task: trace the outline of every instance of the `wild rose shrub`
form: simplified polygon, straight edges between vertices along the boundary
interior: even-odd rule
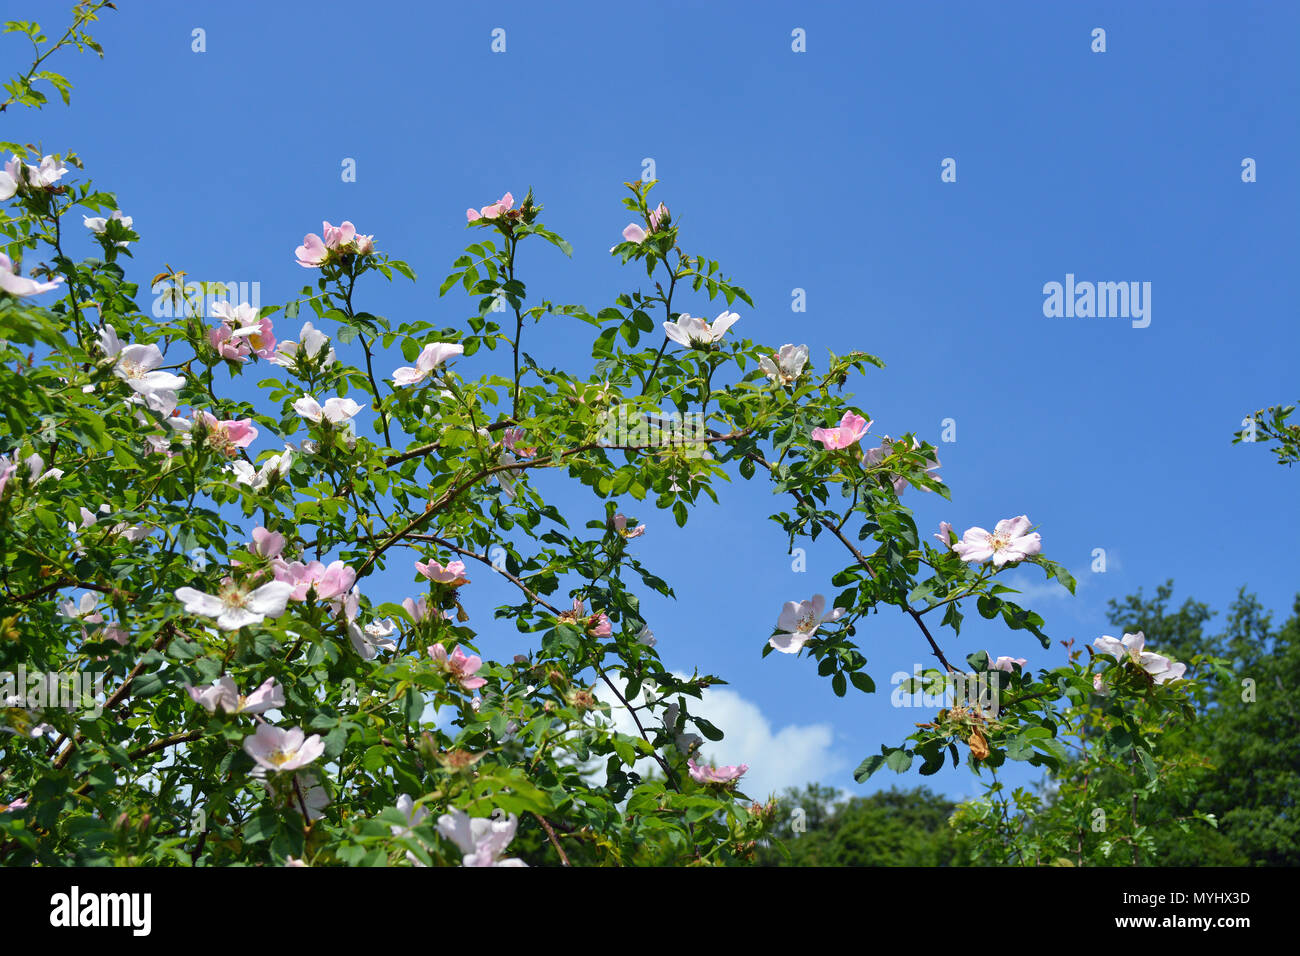
[[[1116,641],[1049,671],[979,651],[955,666],[939,639],[958,632],[967,606],[1048,643],[1040,616],[1015,604],[999,573],[1026,563],[1073,587],[1025,515],[974,520],[963,534],[919,532],[903,499],[909,488],[947,496],[935,447],[912,433],[872,440],[872,421],[842,388],[880,360],[860,351],[814,359],[805,345],[771,346],[742,337],[750,297],[707,256],[690,252],[669,209],[648,199],[654,183],[628,183],[631,222],[611,252],[648,279],[600,310],[549,301],[525,283],[528,244],[569,245],[544,225],[531,192],[467,210],[471,242],[439,289],[469,294],[469,316],[445,325],[366,312],[365,297],[377,282],[416,279],[410,267],[348,221],[286,243],[282,268],[310,275],[299,298],[280,306],[197,302],[192,293],[221,292],[170,267],[143,290],[123,269],[138,236],[111,196],[79,178],[76,156],[29,156],[22,145],[0,144],[11,157],[0,177],[0,247],[0,670],[30,678],[7,686],[0,749],[0,857],[6,864],[616,864],[744,862],[773,821],[774,807],[743,796],[745,766],[711,767],[700,752],[725,732],[690,709],[717,676],[677,677],[662,664],[639,595],[671,595],[670,584],[637,558],[635,541],[670,514],[679,526],[731,476],[768,479],[786,503],[774,517],[791,542],[828,535],[845,549],[845,567],[816,595],[794,595],[755,643],[782,668],[813,661],[835,694],[875,691],[862,644],[878,611],[906,614],[936,666],[921,679],[929,687],[965,671],[999,683],[996,703],[956,701],[905,740],[863,760],[859,780],[881,767],[930,773],[965,758],[976,771],[1013,759],[1059,768],[1071,707],[1102,706],[1148,767],[1156,716],[1186,708],[1180,674]],[[582,373],[538,366],[523,346],[540,320],[571,338],[590,325],[593,370]],[[530,479],[539,469],[559,470],[592,494],[589,510],[561,514]],[[511,660],[481,660],[478,638],[511,625],[525,637]],[[486,614],[474,582],[495,573],[518,589],[518,601]],[[373,602],[380,578],[410,595],[400,603]],[[62,708],[72,676],[99,696]],[[234,395],[233,378],[257,379],[257,402]],[[614,710],[630,713],[635,734],[615,729]]]

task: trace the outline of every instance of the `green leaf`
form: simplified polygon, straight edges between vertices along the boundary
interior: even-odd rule
[[[932,775],[938,772],[944,766],[944,752],[939,744],[927,747],[921,751],[924,761],[919,770],[921,775]]]
[[[849,679],[856,688],[865,693],[874,693],[876,689],[873,679],[865,672],[861,671],[854,671],[849,674]]]
[[[724,732],[707,720],[699,717],[692,716],[692,720],[701,733],[708,739],[715,742],[724,739]]]
[[[886,764],[890,769],[899,774],[905,773],[910,767],[913,761],[913,754],[901,748],[895,750],[889,754],[886,759]]]
[[[1158,779],[1158,769],[1150,753],[1144,748],[1138,747],[1136,752],[1145,771],[1148,777],[1149,781],[1154,782]]]
[[[1010,759],[1020,761],[1029,760],[1035,753],[1032,743],[1022,735],[1014,738],[1006,744],[1006,756]]]
[[[277,811],[269,807],[263,807],[254,813],[243,825],[242,832],[243,838],[246,843],[257,843],[266,840],[275,835],[280,828],[281,820]]]
[[[863,760],[854,772],[854,778],[856,782],[863,783],[873,775],[879,768],[885,764],[886,758],[884,755],[874,755]]]

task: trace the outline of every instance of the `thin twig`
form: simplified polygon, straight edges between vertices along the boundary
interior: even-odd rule
[[[554,831],[548,821],[541,815],[533,811],[533,815],[538,821],[547,835],[549,840],[555,848],[561,860],[562,865],[566,867],[572,866]]]

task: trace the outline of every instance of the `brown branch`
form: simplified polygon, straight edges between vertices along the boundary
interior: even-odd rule
[[[129,753],[129,758],[134,759],[183,743],[200,739],[203,735],[203,730],[195,730],[189,732],[170,735],[144,747],[138,749]]]
[[[627,699],[618,689],[598,663],[593,662],[593,666],[601,678],[622,704],[631,716],[635,723],[642,739],[648,743],[652,743],[638,715]],[[680,791],[680,783],[669,765],[652,746],[650,755],[665,773],[667,779],[674,789]]]
[[[128,755],[132,760],[183,743],[199,739],[203,736],[203,731],[195,730],[190,732],[174,734],[131,752]],[[75,795],[83,795],[94,785],[88,781],[74,791]],[[115,768],[120,765],[112,764]]]
[[[392,546],[422,527],[436,514],[449,506],[466,491],[479,482],[496,474],[511,471],[521,472],[531,468],[556,467],[562,462],[574,456],[597,449],[610,450],[651,450],[671,446],[649,445],[617,445],[591,442],[562,452],[557,456],[526,461],[499,463],[480,472],[460,485],[453,485],[436,501],[431,500],[424,511],[411,520],[404,528],[392,535],[371,552],[362,563],[356,574],[357,579],[365,576],[378,558]],[[748,428],[724,435],[714,434],[691,442],[709,443],[733,440],[748,434],[752,429]]]
[[[17,603],[24,603],[38,598],[64,587],[73,587],[100,592],[115,597],[120,596],[129,601],[133,599],[133,595],[129,592],[122,591],[114,587],[79,581],[75,578],[63,577],[50,584],[18,596],[8,598],[8,600]]]
[[[870,565],[865,555],[842,533],[841,528],[823,516],[818,516],[817,521],[837,538],[875,581],[877,573]],[[908,604],[900,608],[914,620],[929,644],[933,654],[949,673],[956,673],[956,670],[946,658],[939,646],[921,618],[921,615]],[[745,453],[745,457],[764,467],[770,473],[774,467],[757,453]],[[791,493],[798,503],[806,507],[811,507],[809,500],[797,491],[792,489]],[[710,431],[711,436],[718,433]]]
[[[102,710],[109,711],[125,697],[133,682],[145,667],[143,657],[130,672],[116,692],[106,700]],[[176,633],[174,625],[168,622],[163,627],[151,646],[151,650],[163,650]],[[84,739],[83,735],[78,734],[69,742],[67,747],[54,762],[54,769],[61,769],[66,765],[77,745]]]
[[[413,540],[429,541],[463,556],[472,558],[491,567],[521,590],[529,599],[533,603],[545,608],[557,616],[562,613],[560,609],[551,604],[534,592],[519,578],[503,568],[498,568],[488,556],[456,545],[449,541],[436,535],[416,533],[409,536]]]
[[[542,827],[546,834],[549,840],[555,848],[561,860],[562,865],[569,868],[571,864],[554,831],[548,821],[541,815],[533,811],[533,815]]]
[[[392,466],[413,458],[419,457],[441,448],[441,442],[434,442],[419,446],[402,453],[387,456],[384,460],[386,465]],[[490,433],[513,426],[515,421],[507,419],[487,425],[485,430]]]
[[[517,577],[506,570],[497,568],[488,556],[458,546],[435,535],[417,534],[410,537],[420,540],[428,540],[464,556],[472,558],[490,566],[517,586],[534,603],[545,608],[558,617],[564,612],[543,599],[530,589]],[[593,662],[592,666],[632,717],[642,737],[647,743],[651,741],[633,706],[617,688],[599,664]],[[675,789],[680,789],[676,776],[668,765],[655,750],[651,755],[659,765]]]

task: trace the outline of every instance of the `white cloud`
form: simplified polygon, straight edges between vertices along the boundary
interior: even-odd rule
[[[696,709],[727,734],[721,742],[706,741],[703,751],[711,763],[722,764],[749,763],[750,769],[740,789],[759,800],[790,787],[825,780],[844,768],[846,761],[832,752],[833,730],[831,724],[787,725],[774,732],[771,722],[764,716],[758,705],[728,688],[704,690],[703,701],[696,703]]]
[[[1019,593],[1015,595],[1007,595],[1008,599],[1021,606],[1032,608],[1035,603],[1049,599],[1072,598],[1071,592],[1054,579],[1032,580],[1025,571],[1015,571],[999,582],[1013,588]],[[1091,572],[1089,568],[1071,570],[1076,582],[1076,597],[1091,581]],[[1041,575],[1041,570],[1034,569]]]
[[[810,782],[826,780],[846,767],[847,761],[832,750],[834,734],[831,724],[787,725],[776,730],[757,704],[729,688],[710,688],[703,691],[702,699],[685,698],[690,712],[708,720],[725,733],[724,739],[717,742],[705,740],[698,761],[719,765],[748,764],[750,769],[741,782],[740,790],[759,801],[788,787],[800,787]],[[615,699],[611,712],[616,728],[621,732],[637,736],[636,726],[627,711]],[[654,711],[637,710],[648,733],[652,733],[651,724],[658,725],[662,719],[662,705],[657,705]],[[640,697],[631,702],[636,706],[644,705],[644,699]],[[688,723],[687,732],[695,730]]]

